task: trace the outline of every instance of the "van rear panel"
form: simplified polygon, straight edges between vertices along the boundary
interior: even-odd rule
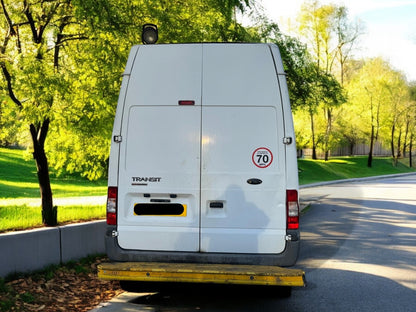
[[[187,45],[152,45],[140,46],[135,56],[133,65],[129,80],[129,85],[124,103],[126,108],[132,105],[140,105],[163,106],[170,105],[177,106],[179,100],[191,100],[195,101],[195,105],[200,105],[201,97],[202,51],[202,45],[198,44],[189,44]]]
[[[118,217],[119,233],[118,242],[123,249],[194,251],[199,251],[199,207],[200,185],[200,107],[155,106],[143,106],[135,105],[125,111],[126,127],[122,133],[123,138],[119,169],[119,212]],[[182,211],[176,211],[175,204],[182,204]]]
[[[208,252],[269,253],[281,253],[285,247],[286,224],[285,220],[285,190],[284,153],[283,138],[278,139],[278,133],[283,133],[282,122],[278,117],[275,107],[246,106],[238,107],[209,106],[203,108],[202,133],[201,208],[201,251]],[[257,179],[259,184],[248,184],[249,179]],[[213,203],[220,203],[222,207],[212,206]]]
[[[122,138],[112,142],[108,183],[118,188],[117,207],[117,224],[108,228],[106,241],[108,254],[112,260],[127,261],[175,261],[293,265],[297,257],[298,239],[287,241],[286,189],[297,189],[297,173],[292,185],[288,185],[287,161],[296,167],[296,158],[288,160],[287,146],[283,143],[287,130],[293,128],[293,124],[287,126],[284,114],[287,110],[288,100],[282,101],[280,86],[282,73],[277,72],[276,62],[282,62],[274,46],[264,44],[186,44],[182,45],[148,45],[133,48],[129,59],[130,69],[126,71],[120,96],[113,136]],[[292,231],[293,237],[298,238],[298,231]]]

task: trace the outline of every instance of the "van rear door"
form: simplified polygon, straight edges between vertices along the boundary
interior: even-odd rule
[[[264,253],[282,253],[285,247],[286,224],[285,191],[285,148],[283,142],[284,132],[280,93],[274,64],[270,49],[267,45],[240,44],[236,45],[204,45],[202,129],[201,196],[201,252]]]
[[[286,173],[285,168],[284,123],[278,81],[270,48],[266,45],[244,44],[190,44],[186,45],[149,45],[139,47],[132,67],[124,103],[122,118],[119,165],[117,229],[119,246],[124,249],[166,251],[239,253],[282,253],[285,247],[286,225],[285,189]]]
[[[201,72],[202,56],[201,45],[166,45],[154,46],[148,45],[139,48],[133,65],[125,100],[121,133],[120,151],[117,225],[119,246],[124,249],[166,251],[199,251],[200,199],[200,189],[201,83]]]

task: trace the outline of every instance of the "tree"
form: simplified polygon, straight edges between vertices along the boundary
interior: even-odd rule
[[[409,146],[409,166],[411,167],[413,166],[412,157],[413,146],[416,132],[416,82],[409,83],[409,100],[406,106],[405,117],[406,128],[405,133],[405,137],[403,147],[403,157],[406,157],[406,147]]]
[[[324,92],[317,92],[323,97],[319,104],[323,107],[324,116],[326,123],[323,132],[323,147],[325,154],[325,160],[328,160],[334,120],[334,110],[347,100],[342,90],[345,75],[344,68],[347,61],[350,55],[355,42],[360,34],[360,28],[351,24],[348,20],[347,9],[342,6],[336,6],[332,4],[326,5],[322,5],[316,0],[306,1],[302,6],[299,18],[299,31],[305,38],[312,51],[312,56],[316,63],[316,90],[325,87]],[[331,77],[336,73],[334,65],[336,60],[339,61],[341,85]],[[317,156],[313,145],[313,158]],[[310,119],[313,128],[313,114]]]
[[[324,138],[324,145],[325,161],[329,160],[329,154],[331,138],[333,125],[332,124],[334,118],[333,114],[335,108],[346,102],[346,97],[345,97],[343,89],[334,76],[326,73],[322,73],[321,75],[316,78],[320,81],[320,93],[323,104],[324,115],[326,120],[326,126]]]
[[[356,74],[348,85],[348,91],[350,100],[349,104],[355,107],[356,114],[356,118],[361,120],[360,125],[368,137],[367,141],[369,142],[370,149],[367,163],[368,167],[372,167],[373,150],[375,141],[380,140],[382,135],[387,139],[388,126],[390,123],[390,142],[394,141],[394,132],[393,128],[396,128],[398,124],[399,112],[398,108],[405,98],[402,93],[406,90],[398,88],[397,72],[392,69],[389,63],[380,58],[374,58],[366,61],[364,65]]]
[[[312,50],[313,57],[317,63],[317,67],[322,69],[326,72],[331,72],[331,66],[335,57],[335,49],[331,45],[333,33],[333,17],[335,13],[335,6],[331,5],[322,5],[316,0],[310,0],[312,1],[307,1],[302,5],[300,14],[298,18],[299,20],[299,33],[304,36]]]
[[[45,142],[54,116],[53,111],[55,107],[65,96],[63,92],[66,86],[66,73],[61,70],[62,48],[71,41],[83,37],[73,18],[70,0],[62,0],[33,2],[28,0],[12,1],[1,0],[2,13],[1,18],[1,25],[3,36],[0,52],[3,57],[0,63],[4,79],[4,84],[7,94],[18,110],[29,127],[33,148],[33,154],[36,164],[42,204],[42,215],[43,223],[47,225],[57,225],[57,207],[53,206],[52,192],[49,177],[49,167],[45,149]]]
[[[390,104],[389,106],[390,110],[390,127],[391,129],[390,144],[392,156],[394,160],[395,165],[397,165],[398,158],[402,157],[401,156],[401,145],[402,127],[404,123],[405,119],[405,114],[407,110],[406,104],[409,102],[409,89],[406,81],[403,75],[399,72],[391,70],[389,74],[388,80],[386,86],[390,96],[389,100]],[[399,132],[397,140],[397,149],[395,154],[395,138],[396,130],[400,131]]]
[[[342,6],[336,6],[334,13],[334,30],[337,38],[336,45],[336,52],[335,56],[339,66],[339,74],[340,82],[341,86],[344,86],[346,71],[345,67],[351,56],[355,46],[360,37],[364,32],[364,26],[359,22],[361,21],[350,22],[348,18],[348,11],[346,7]]]

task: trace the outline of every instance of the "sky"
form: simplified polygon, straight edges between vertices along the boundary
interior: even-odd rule
[[[396,69],[404,73],[409,81],[416,81],[416,0],[320,0],[321,5],[331,3],[338,5],[342,5],[348,8],[349,17],[351,21],[358,19],[364,24],[365,33],[360,37],[360,41],[356,46],[360,49],[355,52],[354,58],[382,57],[386,60]],[[259,3],[265,8],[265,13],[272,21],[277,22],[281,30],[285,33],[289,34],[290,29],[289,25],[296,21],[296,17],[304,0],[260,0]]]

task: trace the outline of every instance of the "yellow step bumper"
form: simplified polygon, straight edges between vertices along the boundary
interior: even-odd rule
[[[98,278],[108,280],[140,281],[157,282],[175,282],[198,283],[233,284],[248,285],[263,285],[286,286],[305,286],[305,274],[302,270],[285,268],[273,266],[247,265],[213,264],[178,263],[138,262],[122,262],[118,263],[103,263],[98,266]]]

